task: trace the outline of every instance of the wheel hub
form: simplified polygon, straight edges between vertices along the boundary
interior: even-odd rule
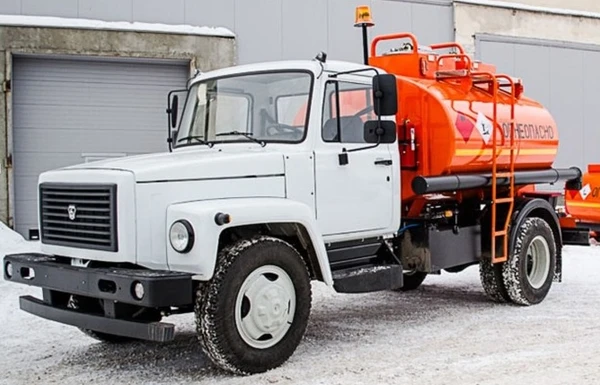
[[[531,286],[536,289],[541,288],[546,281],[547,277],[550,272],[550,248],[545,238],[538,234],[531,242],[528,247],[527,254],[527,278]]]
[[[289,295],[284,288],[277,284],[271,282],[259,291],[256,299],[255,304],[257,310],[251,313],[253,317],[253,321],[259,329],[265,333],[267,333],[281,326],[286,322],[288,306],[290,299]]]
[[[260,267],[251,273],[244,281],[238,293],[236,302],[235,315],[236,326],[242,339],[252,347],[264,349],[275,345],[283,338],[289,329],[293,320],[296,301],[295,289],[289,275],[278,266],[270,265]]]

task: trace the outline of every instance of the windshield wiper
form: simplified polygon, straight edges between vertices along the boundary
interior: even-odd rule
[[[213,145],[213,143],[206,141],[202,138],[205,136],[197,135],[191,135],[179,139],[178,138],[177,143],[179,143],[186,140],[195,140],[201,144],[208,145],[206,146],[212,147]]]
[[[214,136],[232,136],[236,135],[243,136],[252,141],[259,144],[263,147],[267,146],[265,141],[254,138],[251,133],[247,133],[236,131],[232,131],[230,132],[226,132],[217,134]]]

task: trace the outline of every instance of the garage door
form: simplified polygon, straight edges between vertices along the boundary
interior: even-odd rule
[[[560,144],[555,167],[565,167],[576,166],[585,169],[589,163],[600,163],[600,134],[599,123],[600,99],[597,94],[600,89],[600,77],[597,72],[600,67],[600,47],[559,42],[524,39],[513,39],[495,36],[481,35],[476,37],[477,43],[477,56],[484,61],[496,64],[499,71],[523,78],[525,94],[541,102],[551,113],[557,122]]]
[[[99,159],[166,150],[166,95],[170,89],[185,87],[188,71],[185,63],[168,64],[118,60],[106,61],[75,59],[57,59],[25,57],[15,57],[13,64],[13,116],[15,223],[16,230],[27,237],[30,229],[37,227],[36,189],[38,176],[43,171]]]

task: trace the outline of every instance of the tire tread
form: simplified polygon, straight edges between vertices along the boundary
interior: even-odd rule
[[[525,220],[523,224],[518,230],[515,241],[515,247],[508,261],[504,263],[502,271],[504,284],[511,299],[516,305],[528,306],[539,303],[544,299],[550,288],[554,274],[556,263],[556,245],[553,233],[551,228],[546,221],[541,218],[535,217],[530,217]],[[527,289],[527,278],[522,276],[521,265],[521,261],[523,249],[529,246],[523,243],[535,235],[546,235],[551,254],[551,262],[547,281],[541,290],[531,293],[532,289]]]
[[[310,312],[312,297],[310,286],[310,278],[308,269],[301,256],[293,246],[283,240],[269,236],[258,236],[251,239],[240,240],[223,248],[219,253],[213,278],[206,284],[199,286],[195,307],[197,334],[203,351],[217,367],[235,374],[245,375],[263,372],[280,365],[291,356],[296,347],[296,340],[285,338],[277,344],[288,344],[280,349],[283,353],[278,355],[276,362],[262,362],[258,364],[250,365],[238,358],[232,350],[228,347],[223,335],[219,331],[226,315],[213,311],[218,307],[217,303],[225,287],[224,282],[227,277],[227,273],[233,264],[249,249],[267,243],[282,245],[293,252],[304,268],[303,274],[308,282],[308,312]],[[308,318],[308,314],[297,314],[299,319]],[[305,324],[301,328],[300,333],[304,334]],[[296,311],[301,310],[297,307]]]

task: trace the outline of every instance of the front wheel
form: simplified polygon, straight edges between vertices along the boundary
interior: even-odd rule
[[[281,365],[293,354],[305,332],[311,307],[311,292],[310,279],[307,268],[301,256],[293,246],[279,239],[264,236],[249,240],[243,240],[223,249],[219,254],[216,269],[212,280],[199,289],[196,306],[197,331],[203,350],[215,364],[223,369],[240,374],[261,373]]]
[[[400,289],[394,290],[397,291],[405,292],[408,291],[412,291],[418,289],[426,278],[429,273],[416,271],[410,271],[412,272],[407,272],[403,274],[403,285]]]
[[[513,302],[520,305],[533,305],[542,302],[547,295],[552,284],[556,264],[557,252],[555,240],[552,230],[546,221],[540,218],[531,217],[527,219],[517,231],[515,249],[507,262],[503,264],[502,273],[506,289]]]

